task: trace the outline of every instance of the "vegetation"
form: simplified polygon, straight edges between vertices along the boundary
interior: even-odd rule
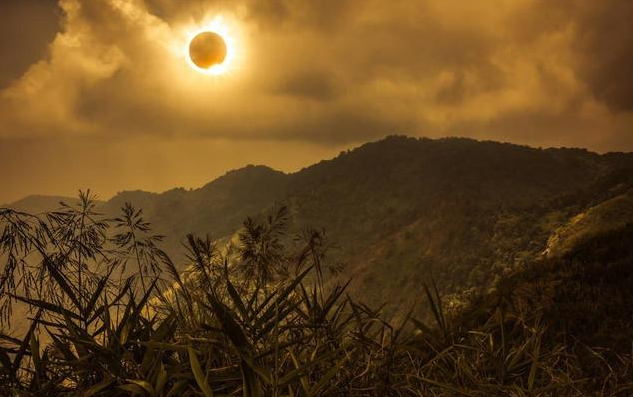
[[[56,395],[99,396],[449,396],[621,396],[633,394],[631,351],[617,346],[612,350],[570,342],[576,332],[557,323],[551,306],[529,303],[530,277],[519,271],[498,293],[482,296],[478,305],[450,314],[431,278],[417,288],[433,314],[434,325],[425,324],[412,311],[395,325],[382,320],[380,311],[369,307],[347,295],[347,283],[331,286],[327,244],[322,233],[311,229],[289,236],[287,208],[279,207],[260,219],[247,219],[236,239],[225,246],[210,239],[188,235],[185,244],[189,267],[182,273],[159,247],[162,237],[153,235],[141,212],[125,204],[119,217],[107,219],[97,213],[90,194],[82,194],[77,206],[64,205],[60,211],[37,216],[6,209],[0,210],[0,257],[3,261],[0,295],[5,326],[11,324],[11,309],[18,304],[29,305],[31,324],[26,335],[19,337],[5,333],[0,335],[0,394],[21,396]],[[633,256],[622,235],[604,242],[616,241],[621,270]],[[547,264],[540,264],[541,274],[555,274]],[[578,279],[577,288],[588,288],[588,283]],[[610,258],[594,256],[594,265]],[[611,302],[605,308],[633,302]]]

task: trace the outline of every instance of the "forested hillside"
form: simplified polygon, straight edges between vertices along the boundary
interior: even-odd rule
[[[389,303],[389,310],[403,311],[418,300],[421,283],[433,278],[442,292],[449,294],[451,305],[457,307],[467,302],[469,297],[492,287],[505,274],[548,253],[565,250],[564,245],[574,245],[575,237],[620,226],[633,216],[629,208],[633,155],[614,153],[601,155],[580,149],[538,149],[515,145],[455,138],[433,140],[401,137],[391,137],[342,153],[334,159],[321,162],[292,174],[285,174],[263,166],[251,166],[232,171],[197,190],[174,189],[160,194],[137,191],[120,193],[97,208],[105,214],[115,214],[127,201],[141,209],[156,233],[167,236],[162,245],[180,267],[183,262],[181,243],[186,234],[210,235],[214,239],[227,238],[237,232],[245,216],[263,214],[276,205],[288,205],[290,216],[289,240],[304,232],[306,227],[325,231],[325,244],[332,244],[328,252],[332,263],[343,263],[341,278],[353,277],[352,291],[373,304]],[[44,208],[40,199],[36,213]]]

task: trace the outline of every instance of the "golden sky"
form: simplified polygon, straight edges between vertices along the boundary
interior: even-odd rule
[[[251,163],[261,163],[286,171],[294,171],[360,143],[393,134],[436,137],[463,136],[541,146],[585,147],[598,151],[633,151],[633,2],[626,0],[577,1],[525,0],[59,0],[4,0],[0,1],[0,167],[3,176],[0,204],[33,193],[68,195],[88,186],[105,199],[122,189],[165,190],[175,186],[198,187],[229,170]],[[235,56],[226,72],[218,76],[201,74],[187,63],[186,49],[191,33],[219,20],[230,37]]]

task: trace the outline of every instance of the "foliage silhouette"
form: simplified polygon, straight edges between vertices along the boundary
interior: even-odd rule
[[[262,221],[247,219],[238,239],[223,247],[210,238],[186,237],[189,267],[182,273],[159,247],[160,237],[153,236],[140,211],[124,204],[121,218],[106,219],[93,212],[92,195],[81,193],[78,206],[64,205],[61,211],[39,216],[1,209],[3,275],[0,284],[0,297],[7,325],[12,305],[19,301],[31,307],[31,325],[23,339],[0,333],[0,394],[12,395],[153,396],[486,396],[536,396],[625,395],[631,393],[631,355],[565,342],[545,311],[517,311],[515,297],[500,295],[483,296],[481,303],[455,315],[446,312],[443,299],[432,280],[419,286],[420,293],[425,295],[437,324],[427,325],[412,312],[395,325],[382,320],[380,312],[354,300],[346,293],[349,282],[327,287],[323,236],[310,229],[288,243],[284,207],[279,207]],[[590,370],[584,360],[590,350]]]

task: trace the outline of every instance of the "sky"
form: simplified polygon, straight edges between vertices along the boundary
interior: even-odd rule
[[[633,151],[633,2],[626,0],[577,1],[523,0],[111,0],[1,0],[0,7],[0,169],[3,178],[0,203],[13,201],[29,194],[74,195],[78,189],[90,188],[105,200],[121,190],[163,191],[175,187],[199,187],[230,170],[249,164],[264,164],[289,173],[365,142],[396,134],[433,137],[462,136],[546,147],[582,147],[597,151]],[[204,29],[222,30],[231,59],[222,75],[203,74],[191,67],[186,50],[192,35]]]

